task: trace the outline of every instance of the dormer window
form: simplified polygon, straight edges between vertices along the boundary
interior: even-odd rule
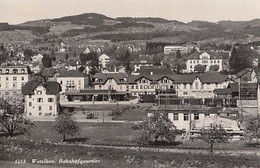
[[[15,74],[19,72],[18,71],[17,69],[13,69],[13,73]]]
[[[102,82],[102,79],[98,79],[99,82]]]
[[[21,73],[24,74],[25,72],[25,70],[23,69],[21,69]]]
[[[2,69],[0,69],[0,73],[2,73]]]
[[[8,74],[9,74],[9,69],[6,69],[5,73]]]

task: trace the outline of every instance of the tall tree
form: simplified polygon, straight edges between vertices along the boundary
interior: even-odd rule
[[[181,59],[179,58],[183,58],[182,57],[180,50],[177,50],[176,53],[176,58]]]
[[[219,65],[211,65],[209,68],[209,70],[214,71],[218,71],[219,69]]]
[[[69,57],[68,53],[66,53],[65,58],[66,61],[68,61]]]
[[[52,67],[52,59],[48,56],[50,55],[44,54],[42,60],[43,66],[46,68]]]
[[[260,137],[260,117],[256,118],[258,117],[254,117],[252,118],[246,122],[245,127],[245,134],[246,138],[247,138],[251,140],[255,138],[256,138],[258,144],[258,140]]]
[[[94,74],[98,72],[99,70],[100,65],[98,57],[96,52],[92,51],[88,54],[88,56],[90,59],[89,66],[90,64],[90,74],[94,75]]]
[[[230,59],[229,60],[229,64],[231,69],[233,73],[236,73],[246,68],[252,68],[253,66],[253,60],[257,55],[256,53],[246,46],[240,46],[236,45],[233,49],[231,53]]]

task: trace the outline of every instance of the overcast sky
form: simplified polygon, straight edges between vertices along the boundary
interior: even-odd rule
[[[103,14],[110,17],[120,17],[124,16],[139,17],[159,17],[187,22],[194,20],[216,21],[225,20],[249,20],[257,18],[260,18],[260,0],[0,0],[0,22],[8,22],[12,24],[20,23],[33,20],[55,18],[59,17],[92,12]]]

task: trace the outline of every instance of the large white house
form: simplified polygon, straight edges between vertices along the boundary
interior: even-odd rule
[[[94,82],[92,84],[95,90],[113,90],[121,92],[126,92],[127,90],[127,75],[126,73],[122,73],[116,72],[114,73],[99,73],[95,74],[93,78],[94,78]]]
[[[86,80],[86,76],[80,72],[75,70],[69,70],[71,71],[66,71],[60,72],[56,74],[56,78],[57,82],[61,85],[61,92],[62,94],[66,92],[67,91],[83,90],[85,88]]]
[[[60,87],[59,83],[52,81],[43,82],[35,81],[28,81],[30,82],[26,83],[22,90],[24,97],[25,102],[24,103],[25,107],[24,109],[27,117],[44,116],[57,116],[58,112],[59,104],[59,97]]]
[[[205,70],[206,72],[210,70],[210,66],[215,65],[219,66],[218,71],[222,71],[223,69],[222,55],[227,53],[211,52],[201,52],[195,51],[195,52],[191,54],[188,58],[186,62],[186,72],[194,72],[195,70],[194,71],[195,66],[200,64],[204,66],[205,66]]]
[[[30,75],[26,66],[0,66],[0,97],[1,97],[5,98],[10,96],[14,96],[18,94],[21,94],[22,86],[29,81]]]

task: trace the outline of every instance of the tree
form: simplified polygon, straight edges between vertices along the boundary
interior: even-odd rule
[[[79,128],[76,123],[72,118],[71,113],[70,113],[66,110],[63,111],[63,112],[59,114],[55,121],[55,123],[53,129],[56,132],[61,135],[63,135],[63,141],[67,140],[66,139],[66,135],[74,136],[79,132]]]
[[[219,69],[219,65],[211,65],[209,68],[209,70],[214,71],[218,71]]]
[[[35,54],[34,53],[31,49],[24,49],[24,52],[25,60],[31,61],[31,57]]]
[[[214,143],[218,142],[219,143],[224,143],[228,142],[228,141],[230,137],[229,135],[221,125],[222,124],[217,124],[215,123],[210,125],[210,128],[203,128],[201,132],[201,139],[206,142],[210,144],[210,152],[213,153],[213,147]]]
[[[96,52],[91,51],[88,55],[88,56],[90,59],[89,66],[90,64],[90,74],[94,75],[94,74],[98,72],[100,64],[99,63],[98,57]]]
[[[29,133],[29,127],[33,124],[28,120],[26,120],[23,116],[24,108],[22,98],[23,97],[11,97],[4,100],[5,99],[1,99],[0,102],[0,107],[1,111],[0,116],[0,132],[2,132],[11,137],[16,133],[20,133],[22,134]]]
[[[48,56],[50,55],[44,54],[42,59],[42,63],[45,68],[53,67],[52,66],[52,59]]]
[[[258,140],[260,137],[260,121],[259,123],[260,117],[256,118],[258,117],[253,117],[255,118],[252,118],[246,122],[245,129],[245,134],[246,138],[250,139],[251,140],[255,138],[256,138],[258,144]]]
[[[176,128],[173,124],[168,118],[167,115],[162,114],[158,113],[154,113],[153,115],[149,117],[140,124],[139,126],[141,129],[137,137],[137,143],[141,144],[142,145],[146,144],[155,143],[155,144],[159,141],[157,140],[164,141],[171,143],[175,141],[175,132]]]
[[[84,67],[82,65],[81,68],[80,66],[78,70],[82,73],[84,71]]]
[[[252,68],[253,66],[253,59],[257,57],[257,54],[248,47],[247,46],[243,46],[235,45],[231,53],[230,60],[229,58],[229,63],[230,67],[234,74],[246,68]]]
[[[69,57],[68,53],[66,53],[65,58],[66,61],[68,61]]]
[[[177,50],[176,53],[176,58],[180,59],[182,57],[181,54],[180,50]]]
[[[199,64],[194,67],[194,71],[200,73],[204,73],[206,69],[204,65],[200,64]]]

